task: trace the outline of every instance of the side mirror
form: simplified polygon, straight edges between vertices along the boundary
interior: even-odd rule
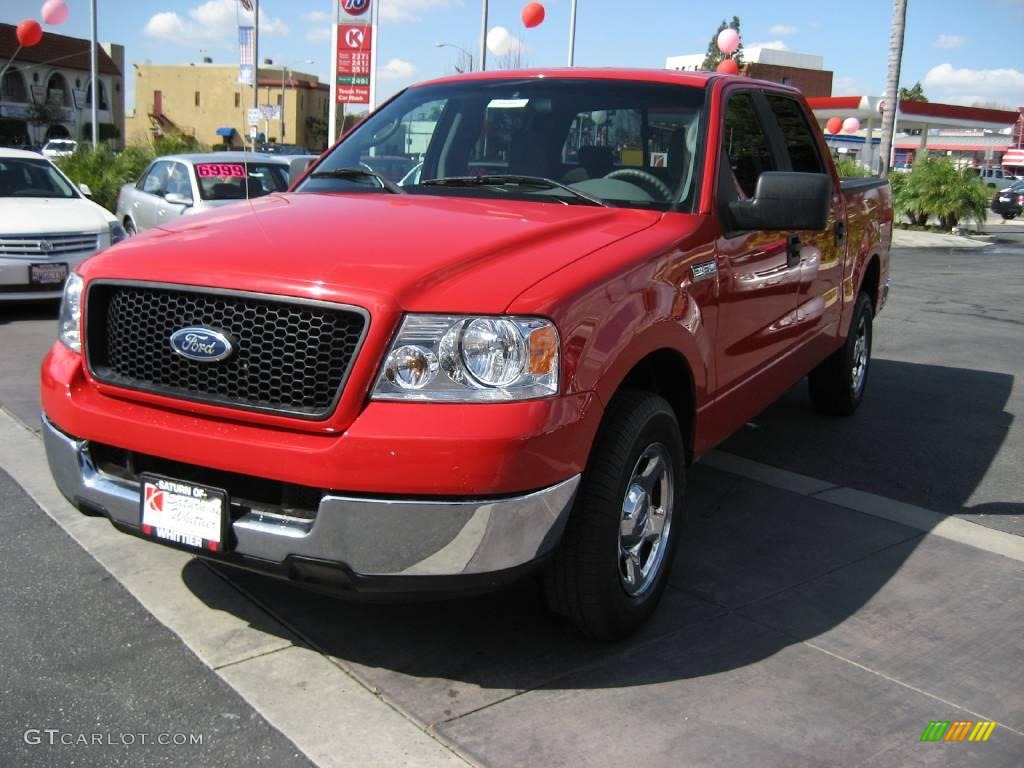
[[[733,201],[728,204],[728,210],[736,230],[822,230],[826,228],[831,207],[832,181],[830,176],[822,174],[791,172],[764,172],[759,176],[754,199]]]
[[[193,204],[193,200],[179,193],[168,193],[164,198],[166,202],[171,204],[182,205],[186,207],[191,207]]]
[[[84,183],[80,183],[78,186],[79,191],[84,195],[89,198],[93,198],[93,193],[88,185]]]

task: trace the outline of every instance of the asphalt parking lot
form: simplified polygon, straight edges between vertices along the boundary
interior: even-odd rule
[[[116,534],[104,520],[82,517],[62,504],[46,477],[36,436],[35,370],[54,334],[53,306],[0,310],[0,510],[12,535],[0,539],[0,621],[14,630],[0,634],[0,754],[16,756],[16,764],[162,764],[599,766],[638,763],[654,766],[1021,766],[1024,751],[1024,525],[1024,306],[1024,244],[1011,237],[988,248],[895,250],[891,301],[876,323],[874,360],[866,403],[854,418],[837,422],[816,416],[798,385],[690,472],[685,538],[667,595],[653,622],[630,641],[604,647],[579,640],[544,615],[533,582],[467,601],[409,605],[354,605],[219,567]],[[32,745],[22,737],[27,728],[59,728],[69,732],[204,733],[203,751],[141,745]],[[998,721],[988,742],[925,743],[920,735],[931,721]]]

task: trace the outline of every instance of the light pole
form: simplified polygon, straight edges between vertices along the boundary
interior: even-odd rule
[[[279,114],[280,128],[280,134],[279,143],[285,143],[286,128],[285,117],[286,91],[286,84],[291,85],[292,81],[288,74],[291,71],[288,64],[281,64],[281,88]],[[307,59],[302,63],[310,65],[316,64],[316,60]],[[268,66],[273,65],[273,59],[265,59],[264,64]],[[296,117],[298,121],[298,107]]]
[[[437,42],[434,47],[442,48],[446,47],[453,48],[463,53],[467,57],[469,65],[469,71],[473,72],[473,56],[469,51],[462,47],[454,44],[443,42]]]

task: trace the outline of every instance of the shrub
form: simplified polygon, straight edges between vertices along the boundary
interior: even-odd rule
[[[835,162],[837,173],[840,177],[867,177],[872,175],[867,169],[860,165],[856,161],[844,157]]]
[[[934,158],[928,157],[916,161],[910,174],[893,174],[889,179],[893,184],[894,206],[897,214],[909,217],[914,224],[925,225],[933,216],[942,228],[949,229],[964,221],[973,221],[979,229],[984,225],[990,193],[979,179],[968,176],[963,170],[956,168],[952,161],[944,157]],[[899,176],[905,177],[902,181],[894,183]]]
[[[122,185],[135,181],[154,158],[164,155],[203,151],[208,151],[208,147],[201,144],[193,137],[174,134],[155,140],[153,147],[143,144],[131,145],[115,155],[106,145],[101,144],[95,151],[87,144],[80,144],[74,155],[57,160],[58,167],[75,183],[89,185],[93,200],[111,212],[115,212],[118,194]]]

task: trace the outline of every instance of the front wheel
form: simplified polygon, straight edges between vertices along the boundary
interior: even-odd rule
[[[856,302],[849,332],[844,346],[834,353],[809,374],[809,390],[812,403],[819,412],[833,416],[850,416],[861,403],[866,388],[871,356],[874,308],[869,295],[861,292]]]
[[[685,481],[685,452],[678,422],[669,403],[654,393],[628,389],[615,397],[599,432],[563,541],[545,572],[545,594],[551,611],[568,619],[580,632],[596,639],[610,640],[624,637],[637,629],[652,614],[666,585],[681,527],[682,497]]]

